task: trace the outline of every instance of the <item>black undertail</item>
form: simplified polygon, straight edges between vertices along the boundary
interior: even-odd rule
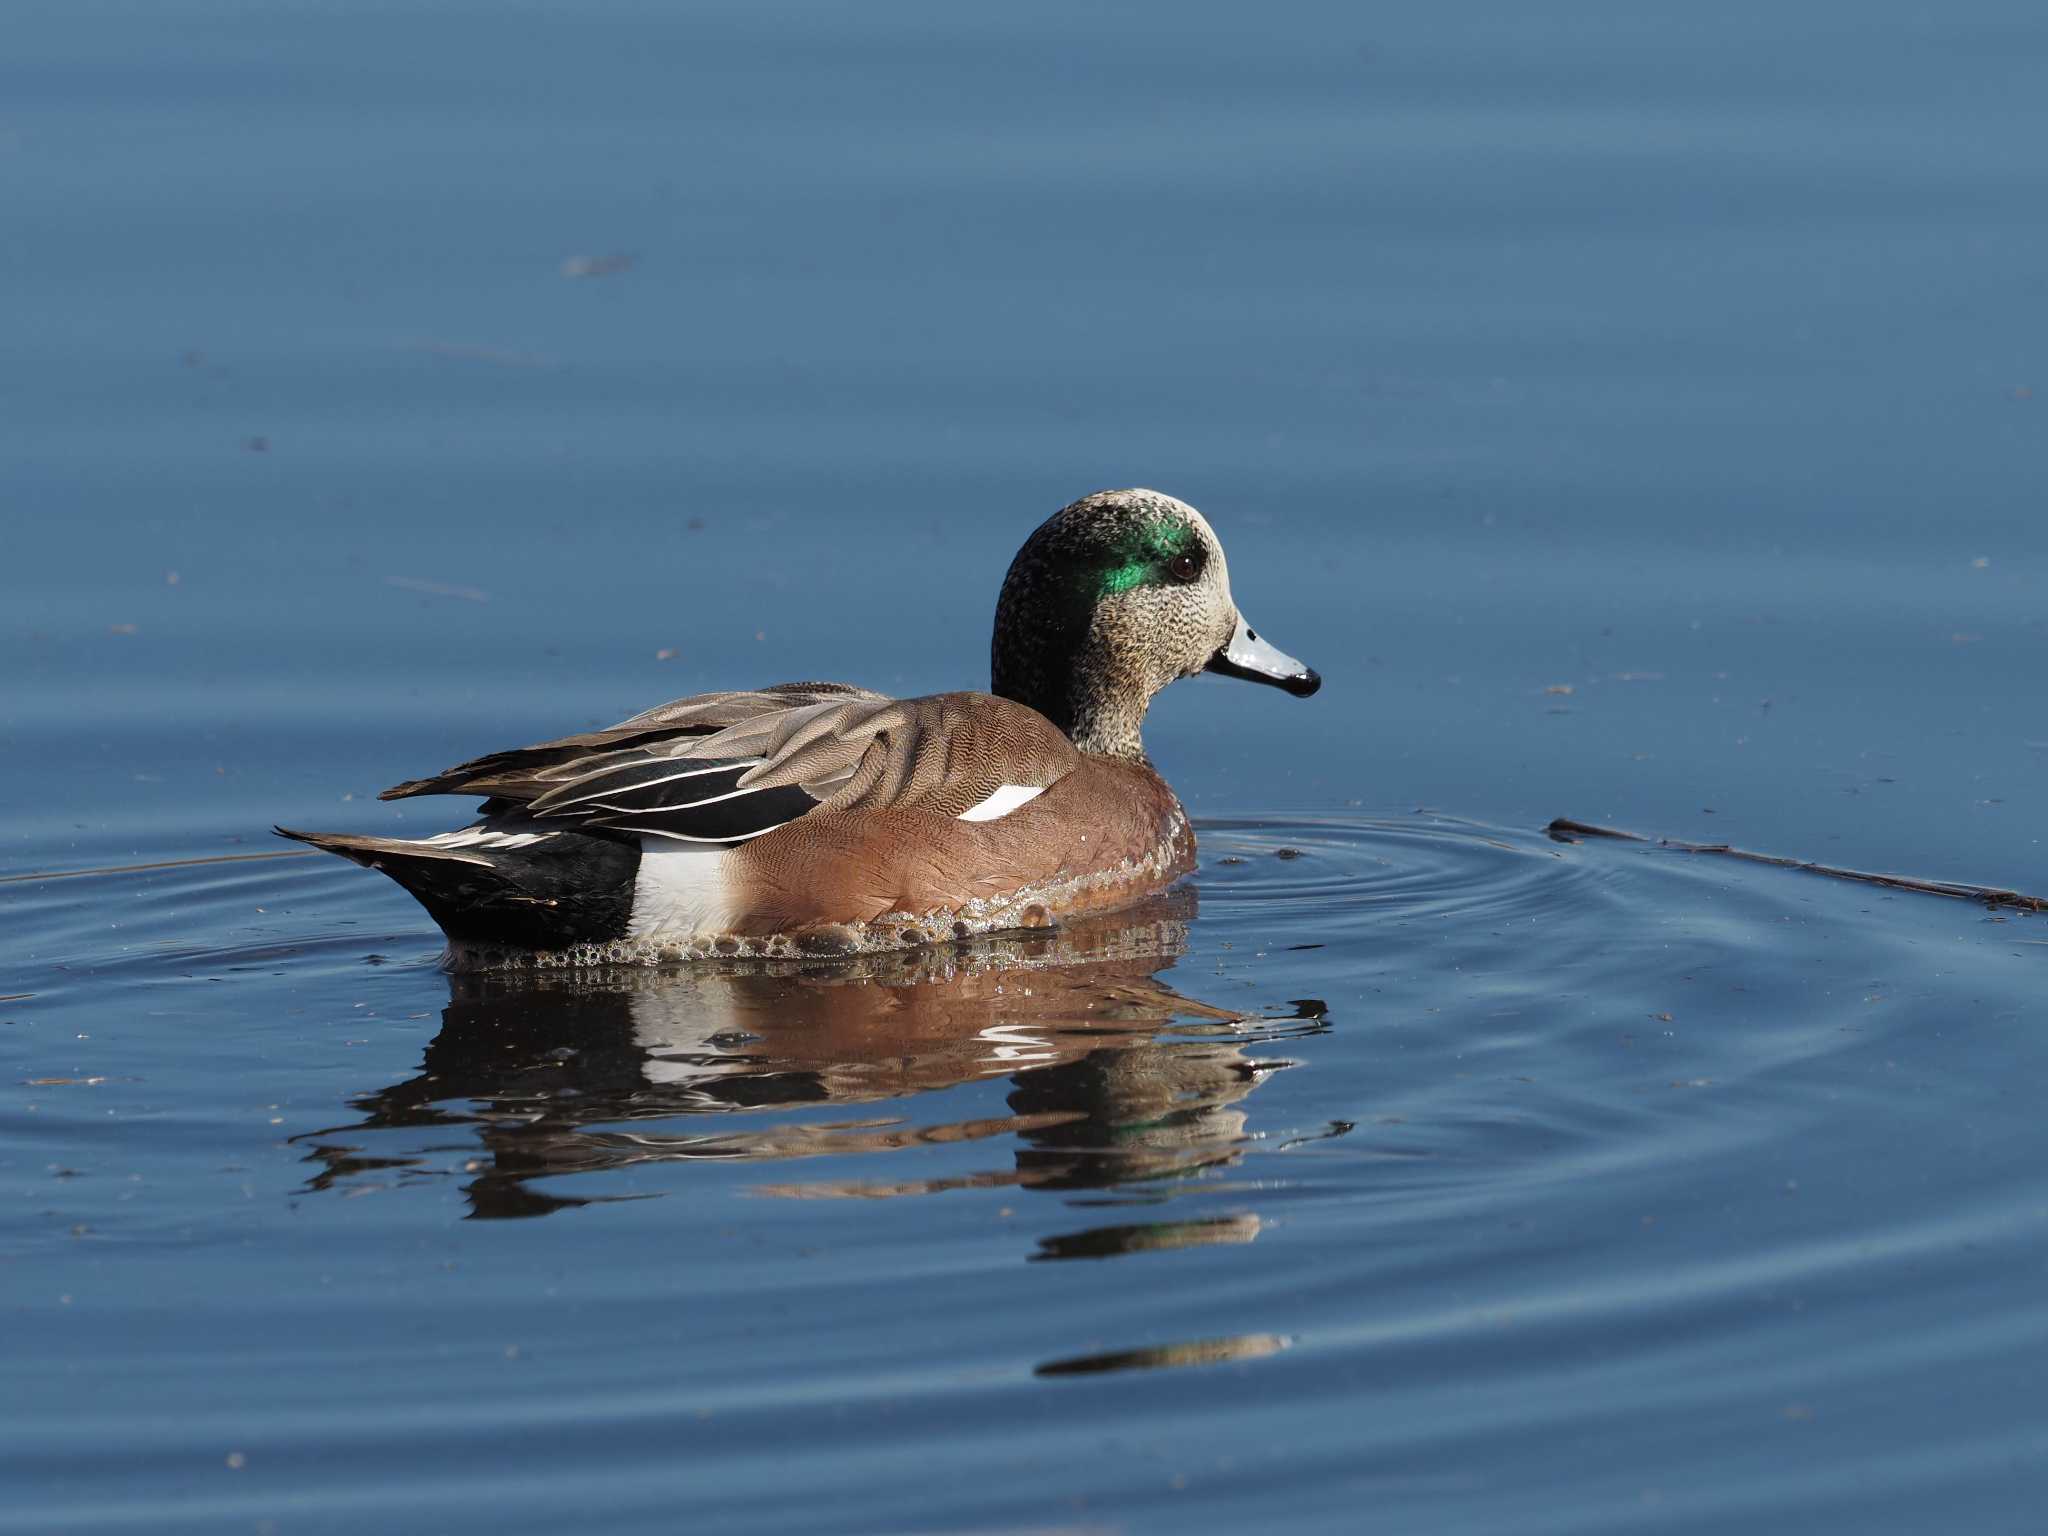
[[[309,833],[278,827],[277,832],[386,873],[414,896],[450,939],[544,949],[617,940],[628,934],[640,852],[637,839],[603,830],[562,829],[519,847],[467,845],[450,848],[406,840],[344,834]]]

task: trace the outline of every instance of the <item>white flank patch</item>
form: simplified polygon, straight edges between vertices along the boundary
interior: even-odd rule
[[[636,941],[661,941],[729,931],[733,908],[728,885],[728,853],[724,847],[643,838],[627,938]]]
[[[1022,786],[1005,784],[999,787],[985,800],[961,813],[957,819],[970,822],[984,822],[1002,818],[1043,793],[1044,786]]]
[[[422,840],[426,845],[443,848],[517,848],[540,842],[554,833],[514,833],[491,830],[482,823],[470,827],[442,834]]]

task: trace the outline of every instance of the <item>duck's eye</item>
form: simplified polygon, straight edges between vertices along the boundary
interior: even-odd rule
[[[1198,557],[1191,553],[1182,553],[1175,556],[1168,562],[1167,571],[1172,580],[1179,583],[1191,583],[1199,576],[1202,563]]]

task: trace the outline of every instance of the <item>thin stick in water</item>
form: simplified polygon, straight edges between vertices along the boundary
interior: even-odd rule
[[[1576,842],[1586,839],[1606,839],[1644,843],[1679,852],[1719,856],[1892,889],[1981,902],[1993,907],[2008,907],[2031,912],[2048,912],[2048,899],[2010,890],[1970,884],[1862,871],[1740,849],[1724,844],[1701,844],[1666,838],[1653,839],[1628,831],[1581,822],[1567,818],[1557,818],[1545,830],[1557,842]]]

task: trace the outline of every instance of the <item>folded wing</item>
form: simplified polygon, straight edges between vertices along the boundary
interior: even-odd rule
[[[841,684],[802,682],[750,692],[705,694],[675,701],[608,728],[479,758],[431,777],[385,790],[386,800],[438,792],[488,795],[485,816],[516,814],[534,823],[609,829],[692,843],[732,844],[760,836],[818,809],[861,811],[913,806],[958,818],[1003,800],[1004,790],[1048,788],[1074,766],[1077,756],[1065,737],[1034,711],[988,695],[961,693],[902,700]]]

